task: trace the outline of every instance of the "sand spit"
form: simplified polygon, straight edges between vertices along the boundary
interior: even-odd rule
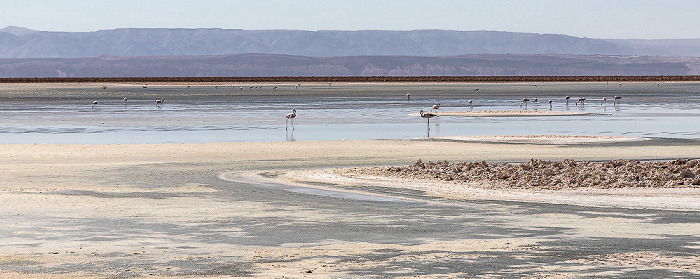
[[[523,110],[501,111],[496,111],[488,110],[486,111],[443,111],[437,112],[438,116],[451,116],[474,117],[530,117],[553,116],[579,116],[598,115],[602,114],[582,112],[562,111],[536,110]],[[418,116],[420,114],[410,114],[414,116]]]
[[[572,135],[483,135],[481,136],[454,136],[431,138],[434,139],[440,139],[467,142],[484,142],[507,143],[548,144],[559,144],[568,145],[594,143],[612,143],[629,142],[649,140],[648,138],[617,136],[594,136]]]
[[[375,167],[296,171],[287,172],[283,177],[295,181],[318,182],[357,187],[365,187],[370,186],[409,189],[423,191],[429,195],[460,199],[485,200],[502,200],[590,206],[700,211],[700,161],[691,159],[682,159],[660,162],[645,162],[625,160],[618,160],[599,162],[567,160],[557,162],[538,160],[532,160],[526,163],[506,163],[466,162],[450,163],[445,161],[437,162],[423,162],[419,160],[412,165],[395,167]]]

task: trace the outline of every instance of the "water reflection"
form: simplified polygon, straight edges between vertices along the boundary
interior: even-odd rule
[[[296,141],[296,139],[294,135],[294,130],[286,130],[286,141]]]

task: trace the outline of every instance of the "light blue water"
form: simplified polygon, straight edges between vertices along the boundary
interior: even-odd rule
[[[415,115],[420,109],[428,111],[433,104],[440,102],[442,106],[439,111],[468,111],[467,100],[473,100],[474,110],[521,110],[521,100],[539,98],[540,105],[528,104],[527,109],[550,110],[546,100],[553,100],[553,111],[581,111],[601,114],[585,116],[513,117],[462,117],[446,116],[430,119],[430,137],[462,135],[609,135],[675,138],[700,138],[700,83],[609,83],[543,83],[536,86],[529,84],[365,84],[303,85],[296,89],[294,85],[280,84],[249,90],[249,85],[223,86],[166,86],[116,85],[103,89],[99,86],[0,86],[0,144],[27,144],[40,143],[79,144],[180,143],[204,142],[350,140],[359,139],[411,139],[429,136],[426,120]],[[293,107],[298,111],[293,128],[285,129],[285,116]],[[588,99],[585,106],[566,105],[563,98],[568,95],[573,100],[583,97]],[[165,102],[159,109],[152,100],[165,98]],[[621,104],[613,106],[613,96],[622,96]],[[607,104],[601,105],[602,97],[607,97]],[[95,99],[99,104],[92,110],[92,103]]]

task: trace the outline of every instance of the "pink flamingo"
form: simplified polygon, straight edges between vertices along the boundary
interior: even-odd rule
[[[527,104],[530,100],[528,98],[524,98],[522,101],[522,103],[520,105],[521,108],[523,105],[524,103],[526,108],[527,108]]]
[[[294,131],[293,119],[296,117],[296,110],[294,109],[291,111],[293,112],[288,114],[284,117],[286,117],[286,122],[285,120],[286,126],[286,130],[288,129],[287,122],[287,120],[291,121],[291,123]]]
[[[422,109],[420,112],[420,116],[427,119],[428,125],[429,123],[429,119],[433,117],[438,117],[438,115],[434,113],[424,112]]]

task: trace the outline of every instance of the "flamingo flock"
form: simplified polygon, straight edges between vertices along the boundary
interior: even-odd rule
[[[430,118],[438,117],[438,111],[442,105],[438,102],[431,106],[431,112],[427,112],[421,109],[419,113],[421,117],[427,119],[428,131],[430,128]],[[291,122],[292,130],[295,130],[294,121],[297,115],[295,107],[291,113],[285,115],[286,122],[285,129],[287,130]],[[576,106],[584,106],[587,99],[581,96],[575,103]],[[530,98],[523,98],[520,103],[521,109],[524,105],[526,109],[531,100]],[[164,98],[153,100],[153,101],[158,108],[160,109],[164,102]],[[613,101],[613,105],[618,105],[623,97],[619,96],[614,96]],[[474,106],[473,100],[466,100],[471,112]],[[92,102],[92,109],[96,108],[100,102],[96,100]],[[603,97],[601,100],[601,105],[607,105],[607,97]],[[547,102],[549,105],[549,109],[552,110],[553,106],[553,100],[549,99]],[[566,95],[564,99],[568,107],[568,105],[571,97]],[[531,102],[535,105],[539,104],[538,98],[533,98]],[[122,102],[126,105],[129,100],[127,97],[124,97]],[[263,87],[261,86],[250,86],[251,90]],[[405,94],[406,100],[411,100],[410,94]],[[299,88],[301,84],[294,85],[295,89]],[[271,90],[276,91],[279,87],[275,86]],[[143,84],[142,88],[147,88],[147,84]],[[102,86],[103,90],[107,89],[107,86]],[[473,91],[479,91],[478,87],[477,89],[473,89]],[[533,83],[534,88],[538,86]],[[239,90],[243,90],[242,85]],[[234,86],[232,87],[235,89],[238,87]],[[329,83],[329,87],[333,86]],[[218,89],[218,86],[214,87]]]

